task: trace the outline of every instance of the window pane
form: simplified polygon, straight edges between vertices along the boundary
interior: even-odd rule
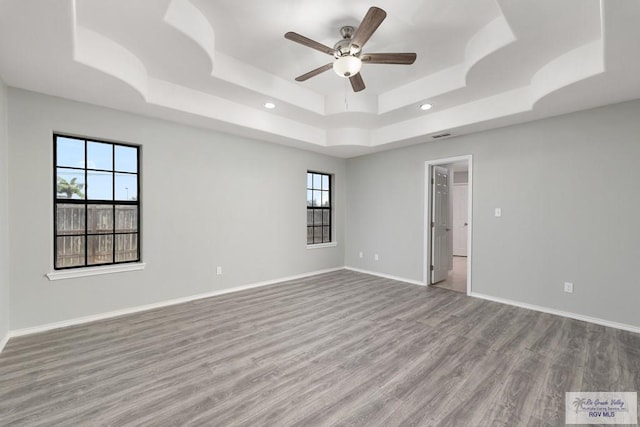
[[[81,266],[85,265],[85,240],[84,236],[67,236],[63,237],[57,237],[56,248],[56,268],[60,268],[77,266]]]
[[[54,205],[56,222],[54,226],[55,252],[54,268],[77,267],[92,265],[100,265],[139,260],[139,219],[138,148],[93,140],[54,136],[56,155],[55,173],[56,179],[54,191],[55,199]]]
[[[138,259],[138,235],[136,232],[131,234],[124,234],[116,235],[116,262],[130,261],[134,261]]]
[[[71,169],[57,168],[56,191],[56,197],[64,199],[85,199],[85,192],[84,171]]]
[[[115,200],[138,200],[137,181],[137,175],[116,173],[115,176]]]
[[[88,222],[87,226],[89,234],[98,233],[98,234],[107,233],[113,233],[113,206],[109,205],[88,205],[88,216],[87,220]]]
[[[87,200],[113,200],[112,193],[112,181],[113,173],[107,172],[87,171]]]
[[[56,204],[56,235],[85,234],[85,205],[67,204]]]
[[[313,225],[313,210],[309,209],[307,209],[307,225]]]
[[[113,170],[113,144],[102,143],[87,141],[87,169],[94,169]]]
[[[327,191],[322,191],[322,206],[324,207],[328,207],[329,205],[329,192]]]
[[[56,158],[57,166],[62,166],[84,168],[85,164],[84,145],[84,140],[64,137],[56,137]]]
[[[132,147],[117,145],[115,145],[115,170],[122,172],[131,172],[136,173],[138,172],[137,165],[137,151],[138,151],[136,147]]]
[[[137,206],[123,205],[116,205],[115,209],[116,219],[116,232],[123,232],[138,231],[138,210]]]
[[[113,263],[113,235],[100,235],[96,236],[88,236],[87,249],[87,265],[110,263]]]
[[[330,197],[331,177],[329,174],[307,172],[307,244],[313,244],[331,242],[331,201]],[[309,209],[310,206],[315,209]]]

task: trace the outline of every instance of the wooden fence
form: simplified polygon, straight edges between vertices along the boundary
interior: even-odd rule
[[[87,265],[101,264],[114,262],[114,242],[115,244],[115,262],[136,260],[138,256],[138,212],[136,206],[120,205],[115,206],[115,218],[114,214],[114,207],[107,205],[88,205],[86,215],[88,239],[85,243],[85,206],[72,204],[58,204],[56,213],[57,227],[57,241],[56,268],[84,265],[85,261],[85,244],[87,252]]]

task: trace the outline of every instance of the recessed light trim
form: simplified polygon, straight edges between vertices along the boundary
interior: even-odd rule
[[[264,105],[265,108],[269,109],[273,109],[277,106],[274,103],[270,102],[265,102]]]
[[[433,106],[432,104],[428,103],[424,103],[420,105],[419,108],[424,111],[431,109]]]

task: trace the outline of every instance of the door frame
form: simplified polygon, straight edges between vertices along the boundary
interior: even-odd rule
[[[467,155],[431,160],[425,162],[424,199],[423,213],[424,225],[424,231],[423,253],[426,255],[423,260],[423,283],[427,286],[431,285],[430,263],[431,261],[431,214],[432,204],[431,200],[432,196],[432,192],[431,179],[433,166],[437,166],[464,161],[468,162],[468,203],[467,207],[468,213],[467,246],[467,295],[470,295],[472,291],[472,257],[473,253],[472,249],[473,209],[473,155]]]

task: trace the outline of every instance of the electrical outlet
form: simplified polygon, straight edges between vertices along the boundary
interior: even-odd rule
[[[359,258],[363,258],[363,253],[361,250],[359,253]]]
[[[216,270],[216,274],[219,275],[223,274],[222,273],[222,268],[221,266],[217,266]]]
[[[501,217],[502,213],[501,208],[495,208],[495,217]]]
[[[379,260],[379,256],[376,252],[376,254],[374,254],[374,260],[377,261]]]
[[[569,282],[564,282],[564,292],[569,293],[573,293],[573,283]]]

